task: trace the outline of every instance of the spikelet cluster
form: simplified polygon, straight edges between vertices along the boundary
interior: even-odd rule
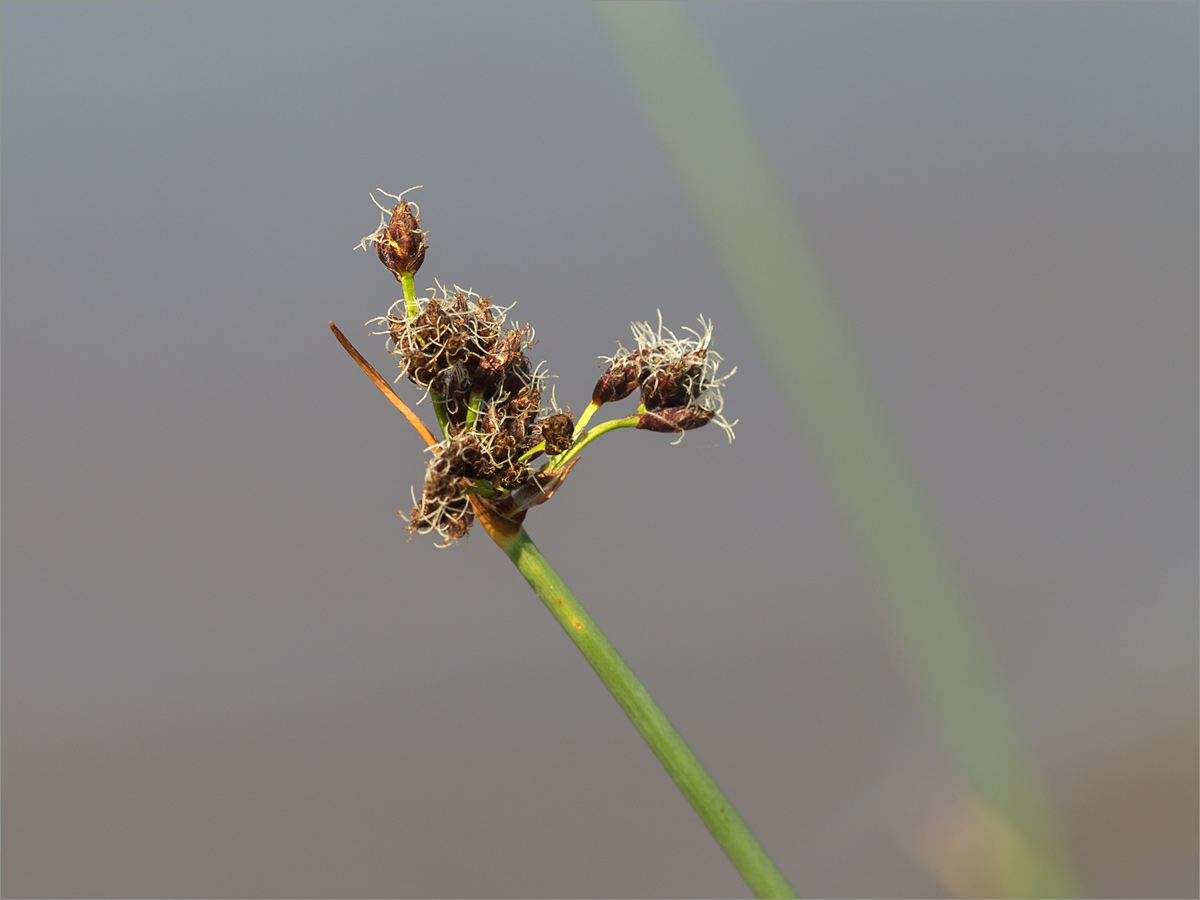
[[[529,507],[545,501],[558,488],[571,466],[566,462],[592,438],[578,433],[571,411],[561,411],[551,399],[547,409],[542,405],[547,376],[532,364],[526,352],[535,343],[532,327],[508,321],[509,307],[494,305],[492,298],[455,286],[449,289],[439,283],[425,298],[416,298],[412,277],[422,264],[428,246],[427,233],[420,227],[419,209],[401,195],[382,193],[396,202],[390,208],[375,201],[381,210],[380,223],[358,248],[373,250],[383,264],[405,286],[406,299],[398,300],[385,315],[370,321],[376,335],[386,335],[402,378],[406,378],[432,398],[444,439],[431,447],[420,497],[415,494],[408,527],[414,533],[436,532],[442,538],[442,547],[466,535],[475,521],[470,497],[487,504],[496,515],[519,522]],[[588,417],[601,405],[641,392],[637,415],[618,420],[623,427],[678,434],[712,423],[723,429],[732,442],[734,426],[723,415],[722,388],[736,368],[723,375],[717,374],[723,358],[711,349],[712,321],[700,318],[701,329],[685,328],[682,337],[664,327],[660,311],[657,328],[648,322],[632,323],[635,349],[618,348],[618,353],[602,359],[606,366],[593,391],[592,403],[578,425],[581,433]],[[534,469],[533,461],[544,453],[549,460]]]
[[[657,329],[648,322],[632,323],[632,329],[636,342],[636,349],[630,350],[621,346],[614,356],[600,358],[608,365],[594,388],[592,400],[597,405],[623,399],[639,389],[642,409],[637,427],[645,430],[682,433],[712,422],[724,430],[732,442],[734,422],[728,422],[722,414],[724,401],[721,390],[725,383],[736,371],[736,367],[723,375],[717,375],[723,358],[711,348],[713,329],[711,321],[700,317],[701,330],[684,328],[691,336],[679,337],[663,326],[660,311]]]

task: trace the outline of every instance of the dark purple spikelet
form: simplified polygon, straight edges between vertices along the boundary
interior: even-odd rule
[[[472,376],[472,382],[476,389],[485,391],[499,383],[503,383],[514,370],[525,375],[529,370],[528,362],[523,353],[525,329],[511,329],[481,356]]]
[[[675,358],[669,358],[650,366],[648,372],[643,376],[641,397],[643,405],[649,410],[686,405],[695,398],[702,384],[701,380],[707,349],[701,346]]]
[[[540,422],[540,434],[545,443],[545,453],[550,456],[561,454],[570,448],[573,442],[574,418],[569,412],[561,412],[548,415]]]
[[[427,299],[418,314],[410,317],[400,301],[389,314],[378,321],[386,322],[394,353],[401,359],[401,371],[418,386],[435,390],[450,399],[457,393],[466,394],[471,387],[487,387],[508,368],[529,368],[520,351],[519,338],[512,341],[499,341],[500,322],[490,307],[491,298],[478,299],[460,292]],[[478,369],[483,378],[474,377]]]
[[[715,410],[691,406],[678,406],[665,409],[641,413],[636,426],[639,429],[666,433],[687,431],[704,426],[716,416]]]
[[[643,373],[643,358],[646,351],[637,351],[615,357],[598,380],[593,390],[592,401],[595,405],[622,400],[639,388]]]
[[[420,221],[411,202],[401,200],[391,211],[391,216],[388,224],[374,235],[375,248],[378,258],[398,280],[405,274],[416,274],[423,262],[427,246],[426,233],[420,229]]]

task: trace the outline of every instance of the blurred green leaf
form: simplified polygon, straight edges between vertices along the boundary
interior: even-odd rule
[[[872,386],[769,166],[686,3],[603,2],[595,4],[693,201],[748,319],[754,325],[796,420],[815,447],[900,648],[935,723],[955,774],[989,814],[1010,824],[1021,840],[994,841],[990,851],[998,890],[1010,896],[1070,896],[1082,893],[1057,822],[1040,784],[1025,741],[953,568]]]

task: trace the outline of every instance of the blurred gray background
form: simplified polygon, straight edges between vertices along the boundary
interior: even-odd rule
[[[603,354],[659,308],[672,328],[712,316],[717,348],[738,371],[724,395],[738,440],[706,428],[672,447],[668,436],[619,431],[592,445],[559,496],[530,515],[527,529],[632,665],[802,894],[836,896],[941,894],[948,888],[921,854],[953,818],[955,795],[944,758],[824,479],[599,19],[587,4],[6,4],[0,14],[3,478],[3,892],[6,896],[742,896],[746,888],[615,704],[525,583],[481,531],[448,551],[402,529],[423,465],[420,442],[328,334],[332,318],[384,372],[392,359],[361,323],[387,310],[400,288],[373,257],[350,249],[379,222],[367,190],[412,187],[432,243],[417,288],[439,279],[491,295],[534,325],[561,404],[584,409]],[[1197,894],[1197,383],[1198,5],[698,4],[694,10],[807,235],[981,621],[1089,889],[1100,896]]]

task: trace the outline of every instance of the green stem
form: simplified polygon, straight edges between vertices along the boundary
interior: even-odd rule
[[[545,441],[543,440],[521,455],[518,459],[519,462],[526,462],[545,451]]]
[[[465,426],[466,430],[473,430],[482,404],[483,392],[481,389],[476,389],[471,392],[468,403]]]
[[[461,485],[463,495],[475,495],[487,498],[491,498],[497,496],[498,492],[492,484],[481,479],[468,478],[464,478]]]
[[[402,273],[399,277],[403,290],[406,314],[409,319],[415,318],[421,311],[416,297],[414,273]],[[430,390],[430,396],[443,438],[447,436],[450,421],[444,397],[436,392]]]
[[[403,273],[400,279],[402,284],[407,316],[411,319],[419,314],[419,307],[417,303],[416,297],[414,275],[411,273]]]
[[[591,401],[577,422],[574,431],[574,437],[578,437],[581,434],[587,423],[599,408],[601,404]]]
[[[430,395],[437,420],[443,437],[448,437],[450,420],[445,399],[440,393],[430,391]]]
[[[522,529],[511,534],[493,537],[517,567],[608,688],[757,897],[796,897],[792,888],[700,762],[610,642]]]
[[[639,418],[638,414],[607,421],[591,429],[582,439],[576,438],[576,442],[566,451],[561,455],[550,460],[543,468],[547,470],[559,469],[591,442],[603,434],[619,428],[636,427]]]

